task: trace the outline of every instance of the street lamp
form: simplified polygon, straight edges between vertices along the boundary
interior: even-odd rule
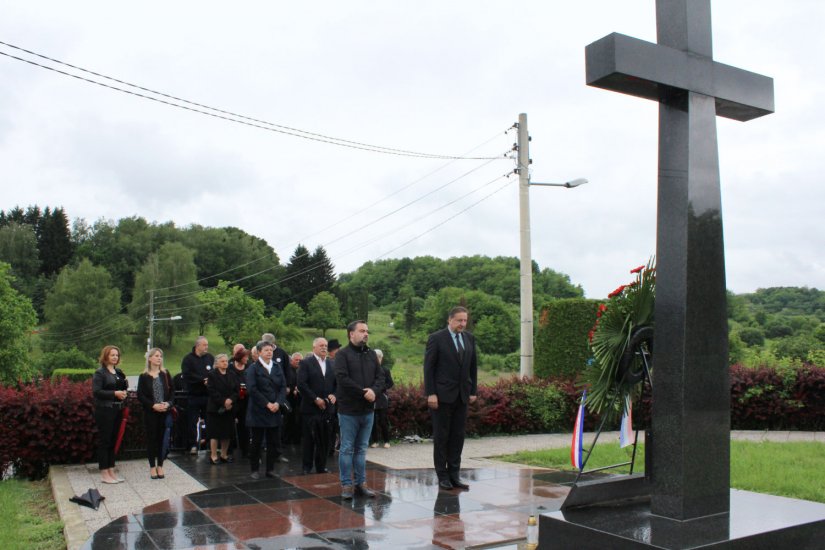
[[[534,376],[533,305],[532,270],[529,201],[529,189],[531,185],[555,187],[574,188],[586,183],[588,179],[578,178],[562,183],[543,183],[530,181],[529,168],[531,161],[529,157],[529,135],[527,129],[527,119],[526,114],[520,114],[518,125],[518,166],[516,170],[519,175],[520,201],[520,305],[521,321],[520,342],[521,348],[519,377]]]
[[[182,320],[182,316],[178,315],[173,316],[160,318],[152,316],[149,317],[149,337],[147,340],[147,354],[151,350],[153,343],[153,326],[155,322],[160,321],[177,321]]]

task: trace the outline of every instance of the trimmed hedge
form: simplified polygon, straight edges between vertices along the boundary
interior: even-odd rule
[[[90,369],[94,371],[98,366],[95,360],[76,348],[70,348],[72,349],[53,352],[44,353],[39,360],[35,363],[35,368],[40,372],[43,377],[48,378],[52,376],[55,370],[67,370]]]
[[[97,429],[94,419],[94,405],[92,396],[91,381],[73,382],[61,377],[60,379],[15,387],[0,387],[0,471],[5,471],[9,466],[13,466],[17,476],[38,479],[47,475],[49,464],[68,464],[89,462],[95,460],[97,444]],[[126,401],[130,412],[119,458],[136,455],[145,456],[145,436],[142,418],[143,410],[132,391]]]
[[[51,378],[54,380],[66,379],[73,382],[82,382],[92,378],[96,370],[95,368],[89,369],[57,368],[51,374]]]
[[[82,463],[94,460],[97,440],[90,380],[74,383],[62,377],[57,380],[0,389],[0,472],[13,465],[17,475],[34,479],[46,475],[49,464]],[[749,368],[736,365],[730,368],[731,396],[731,428],[736,429],[825,431],[825,368],[807,365],[797,369]],[[468,436],[527,433],[571,432],[581,390],[572,378],[538,379],[521,379],[514,377],[489,386],[478,386],[478,399],[468,410],[467,431]],[[394,437],[417,435],[427,437],[431,435],[431,421],[422,385],[398,384],[388,392],[390,399],[389,415]],[[145,456],[142,408],[131,391],[127,401],[130,415],[119,458]],[[634,411],[634,419],[639,427],[647,426],[651,402],[647,398]],[[589,414],[585,417],[585,430],[595,430],[600,418]],[[605,429],[616,429],[614,424]]]
[[[534,367],[535,375],[542,378],[564,376],[572,377],[577,375],[583,370],[588,359],[592,354],[590,350],[587,336],[596,319],[600,301],[580,298],[554,300],[546,304],[541,308],[535,342],[535,358]]]

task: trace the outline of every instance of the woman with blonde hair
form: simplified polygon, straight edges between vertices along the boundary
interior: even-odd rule
[[[127,395],[128,382],[124,373],[117,367],[121,359],[121,353],[119,347],[108,345],[102,349],[99,359],[100,368],[96,370],[93,376],[92,386],[95,409],[95,420],[99,434],[98,458],[102,484],[116,484],[125,480],[117,476],[114,471],[115,459],[115,447],[117,431],[122,419],[122,411]]]
[[[172,406],[173,392],[171,377],[163,365],[163,351],[158,348],[151,348],[147,354],[145,368],[138,380],[137,397],[143,407],[144,424],[146,433],[146,442],[151,479],[163,479],[165,475],[163,469],[164,456],[162,450],[167,418]]]

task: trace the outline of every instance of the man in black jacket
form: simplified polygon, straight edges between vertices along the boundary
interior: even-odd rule
[[[475,402],[477,389],[477,356],[474,336],[465,331],[468,319],[468,310],[458,305],[449,312],[447,327],[430,335],[426,347],[424,361],[424,379],[427,404],[431,411],[434,446],[434,465],[439,481],[439,488],[448,490],[454,488],[469,489],[468,485],[460,479],[459,475],[465,432],[468,404]]]
[[[383,373],[375,353],[367,347],[368,335],[368,325],[358,319],[347,326],[349,344],[336,355],[334,366],[336,376],[341,445],[339,455],[339,467],[343,499],[352,499],[354,494],[358,496],[375,497],[375,493],[365,486],[366,466],[366,454],[374,416],[374,405],[376,398],[383,390]]]
[[[206,419],[206,406],[208,401],[207,376],[214,363],[214,357],[208,353],[208,342],[205,336],[198,336],[192,351],[182,359],[181,368],[182,377],[188,394],[186,414],[187,422],[187,444],[190,448],[190,454],[197,454],[199,442],[197,440],[197,429],[199,418]]]
[[[331,361],[327,355],[327,340],[319,336],[313,342],[313,353],[300,361],[297,377],[297,384],[301,399],[300,406],[302,433],[302,470],[304,474],[310,473],[314,465],[318,473],[324,473],[328,471],[326,467],[330,437],[331,417],[334,413],[336,400],[336,378]]]

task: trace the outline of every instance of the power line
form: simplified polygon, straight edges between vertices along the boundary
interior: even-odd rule
[[[0,51],[0,55],[102,87],[193,112],[265,130],[310,140],[339,146],[385,154],[420,158],[466,160],[484,160],[499,159],[503,157],[466,157],[451,155],[426,153],[387,147],[334,137],[290,127],[243,115],[191,101],[131,83],[55,59],[0,40],[0,44],[58,64],[168,99],[166,100],[129,90],[71,73],[24,58]]]
[[[295,246],[344,223],[370,210],[389,199],[396,196],[421,182],[456,162],[455,158],[398,189],[357,211],[356,211],[336,221],[313,233],[305,236],[292,243],[290,247]],[[230,268],[216,274],[203,277],[195,281],[199,283],[242,268],[267,258],[270,256],[266,255]],[[478,145],[468,150],[468,154],[499,138],[502,134],[498,133]],[[281,266],[280,265],[270,267],[256,273],[229,282],[231,284],[266,272]],[[169,290],[192,283],[181,283],[183,284],[153,289],[157,291]],[[294,258],[299,260],[307,254]],[[457,178],[453,183],[461,178]]]

